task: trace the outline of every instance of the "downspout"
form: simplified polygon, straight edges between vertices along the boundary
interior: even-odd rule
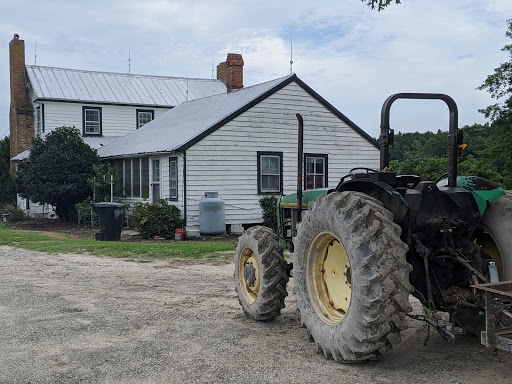
[[[186,151],[183,151],[183,228],[187,227],[186,226],[187,216],[187,186],[186,179]]]

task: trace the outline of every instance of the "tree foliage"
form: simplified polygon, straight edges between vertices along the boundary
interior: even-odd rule
[[[483,125],[477,124],[463,127],[464,141],[468,146],[464,149],[462,158],[458,167],[458,175],[473,175],[482,177],[492,180],[507,189],[512,189],[512,44],[506,44],[502,50],[508,53],[508,60],[495,69],[493,74],[489,75],[478,89],[487,91],[498,102],[478,111],[490,119],[490,123]],[[435,133],[398,133],[395,137],[395,146],[390,150],[391,158],[391,163],[397,173],[406,174],[417,174],[426,180],[434,180],[438,176],[447,171],[448,158],[447,147],[447,132],[439,131]],[[507,20],[508,28],[506,36],[512,39],[512,19]]]
[[[489,75],[479,89],[487,91],[493,99],[504,101],[491,105],[484,109],[480,110],[487,118],[490,118],[494,132],[492,136],[488,139],[488,144],[483,154],[487,158],[491,159],[498,169],[506,181],[512,179],[512,44],[506,44],[501,50],[508,53],[508,60],[495,69],[493,74]],[[512,40],[512,19],[507,20],[508,28],[505,35]]]
[[[395,137],[395,145],[390,150],[392,169],[400,174],[413,174],[418,175],[424,180],[430,180],[434,181],[448,171],[448,157],[447,132],[438,129],[437,133],[428,132],[424,133],[398,133]],[[507,188],[512,188],[512,177],[506,175],[503,168],[506,163],[506,159],[488,155],[496,145],[495,141],[500,139],[496,136],[494,126],[489,124],[483,125],[476,124],[463,127],[464,141],[468,146],[462,152],[462,157],[459,161],[458,171],[459,175],[480,176],[491,180]]]
[[[18,191],[22,197],[29,198],[36,203],[48,203],[55,207],[57,216],[64,221],[76,220],[76,213],[75,204],[83,200],[91,194],[91,188],[87,182],[93,175],[93,166],[99,164],[99,158],[96,151],[83,142],[79,130],[74,127],[59,127],[47,135],[44,140],[39,137],[33,139],[30,156],[19,165],[16,180]]]
[[[10,141],[9,137],[4,137],[0,142],[0,206],[4,204],[14,204],[16,201],[16,197],[13,180],[10,174]]]
[[[371,9],[377,9],[379,12],[383,10],[387,7],[392,3],[400,4],[402,0],[361,0],[362,2],[367,4]]]
[[[509,58],[506,62],[501,64],[498,68],[495,68],[494,73],[488,76],[478,89],[487,91],[491,96],[493,98],[497,100],[505,98],[504,103],[497,103],[480,110],[486,117],[491,119],[491,121],[496,122],[500,120],[505,120],[510,121],[512,117],[512,44],[506,44],[501,51],[508,52]],[[512,19],[507,20],[508,28],[506,32],[506,36],[512,39]]]

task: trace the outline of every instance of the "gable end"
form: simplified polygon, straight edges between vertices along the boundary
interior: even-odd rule
[[[183,151],[189,148],[203,139],[227,123],[248,110],[262,101],[268,97],[292,82],[298,80],[297,76],[294,74],[288,78],[267,91],[230,115],[226,117],[185,144],[177,148],[176,147],[176,151]]]
[[[378,142],[359,127],[347,117],[317,93],[294,74],[293,75],[261,95],[233,113],[215,124],[211,127],[181,146],[175,149],[177,151],[184,151],[197,143],[227,123],[248,110],[276,92],[293,82],[295,82],[301,87],[310,95],[323,105],[327,109],[353,129],[371,144],[377,148],[380,148]]]
[[[376,148],[380,148],[379,143],[358,126],[342,113],[327,101],[301,80],[298,77],[294,80],[308,93],[339,118],[358,133],[364,138],[371,144],[375,146]]]

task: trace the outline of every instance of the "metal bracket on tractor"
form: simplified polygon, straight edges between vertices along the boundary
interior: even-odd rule
[[[494,348],[495,355],[498,349],[512,353],[512,281],[503,281],[503,282],[472,285],[471,287],[481,292],[485,300],[485,331],[481,331],[481,343],[489,348]]]

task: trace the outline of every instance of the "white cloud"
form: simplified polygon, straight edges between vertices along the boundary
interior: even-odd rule
[[[476,110],[492,102],[486,93],[474,90],[496,66],[508,58],[500,50],[505,43],[506,20],[512,12],[512,3],[508,0],[407,0],[380,13],[371,10],[358,0],[345,1],[333,0],[316,3],[305,1],[252,2],[231,0],[222,2],[194,1],[125,1],[113,0],[81,2],[25,0],[22,10],[18,4],[1,0],[0,6],[3,11],[0,17],[0,33],[4,38],[4,48],[0,53],[0,134],[8,128],[9,85],[8,80],[8,42],[15,31],[26,41],[26,62],[32,64],[36,40],[39,65],[122,72],[128,71],[128,50],[132,59],[132,72],[137,73],[210,78],[212,67],[225,59],[226,53],[243,51],[245,64],[245,86],[286,75],[289,71],[290,37],[294,40],[294,70],[299,77],[371,135],[377,137],[381,104],[390,93],[409,91],[448,93],[459,103],[461,125],[485,121]],[[398,130],[447,129],[447,108],[436,102],[405,102],[398,102],[392,110],[392,126]]]

